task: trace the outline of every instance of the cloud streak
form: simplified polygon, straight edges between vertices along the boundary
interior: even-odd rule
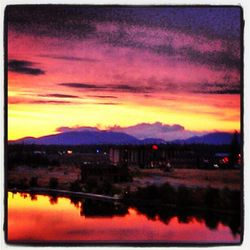
[[[51,100],[33,100],[35,101],[30,101],[27,103],[40,104],[71,104],[73,103],[69,101],[65,101]]]
[[[52,97],[59,98],[80,98],[80,97],[75,95],[61,94],[53,93],[55,94],[50,94],[38,95],[41,97],[51,97],[54,98]]]
[[[105,86],[100,86],[95,84],[83,83],[59,83],[58,85],[72,88],[83,89],[107,89],[107,87]]]
[[[97,102],[99,103],[95,103],[93,104],[104,105],[120,105],[123,103],[115,102]]]
[[[165,78],[161,79],[151,78],[146,79],[136,79],[138,80],[131,79],[131,84],[107,84],[101,83],[97,84],[87,83],[60,83],[57,85],[68,87],[74,89],[83,89],[91,91],[114,92],[120,92],[138,94],[144,93],[146,96],[144,97],[151,97],[146,93],[170,93],[174,94],[181,93],[207,94],[240,94],[240,84],[236,83],[227,82],[201,83],[181,82],[177,83],[176,80],[167,79]],[[113,99],[117,98],[116,96],[108,95],[86,95],[92,98],[109,99]]]
[[[50,58],[53,59],[60,60],[73,61],[77,61],[90,62],[90,63],[94,62],[98,62],[99,60],[93,58],[83,57],[70,56],[62,55],[40,55],[40,57]]]
[[[33,99],[23,98],[13,97],[9,97],[8,100],[8,104],[53,104],[57,105],[62,104],[60,105],[70,104],[74,104],[74,103],[70,101],[60,100],[49,100]]]
[[[68,104],[75,105],[79,104],[86,105],[102,105],[106,106],[115,105],[120,105],[123,103],[117,102],[79,102],[68,100],[70,98],[78,98],[80,97],[70,95],[52,94],[50,95],[38,95],[41,97],[49,97],[49,99],[37,99],[14,97],[9,97],[8,100],[8,104],[60,104],[64,105]],[[54,99],[50,99],[50,97],[53,98],[59,98],[63,100]]]
[[[87,95],[87,97],[95,98],[106,99],[117,99],[118,97],[117,96],[107,95]]]
[[[193,93],[206,94],[222,94],[220,95],[229,94],[233,94],[231,95],[237,94],[237,95],[241,93],[240,87],[239,84],[227,83],[201,83],[196,85],[197,87],[192,90]]]
[[[153,91],[153,87],[145,86],[140,86],[138,87],[133,85],[125,84],[106,84],[102,83],[100,84],[82,83],[58,83],[58,85],[72,88],[77,89],[97,90],[104,91],[110,91],[124,92],[133,93],[145,93]]]

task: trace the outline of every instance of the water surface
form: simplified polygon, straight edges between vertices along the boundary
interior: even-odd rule
[[[134,208],[119,204],[114,203],[89,200],[84,200],[80,201],[62,197],[52,197],[44,195],[33,195],[22,193],[14,193],[8,192],[8,240],[11,242],[25,242],[29,243],[44,242],[66,242],[70,243],[79,242],[85,243],[92,242],[151,242],[182,243],[240,243],[239,225],[234,217],[221,219],[213,215],[209,217],[201,215],[177,215],[170,213],[167,208],[161,209],[161,212],[157,213],[151,209]]]

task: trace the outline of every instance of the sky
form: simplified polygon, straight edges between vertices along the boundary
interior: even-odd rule
[[[240,129],[241,55],[241,10],[237,7],[188,7],[184,8],[170,7],[137,7],[55,6],[43,6],[9,6],[6,10],[8,38],[8,140],[29,136],[36,137],[73,130],[96,129],[127,132],[139,138],[154,137],[165,139],[181,139],[214,131],[232,131]]]

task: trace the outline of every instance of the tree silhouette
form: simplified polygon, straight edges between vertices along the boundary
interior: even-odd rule
[[[238,142],[239,135],[237,131],[235,131],[233,135],[230,147],[230,150],[229,163],[231,167],[234,167],[236,163],[237,163],[239,158],[240,149],[239,140]]]

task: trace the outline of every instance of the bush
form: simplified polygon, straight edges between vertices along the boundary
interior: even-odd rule
[[[32,177],[29,182],[30,187],[37,187],[38,185],[38,177]]]
[[[151,186],[148,186],[144,188],[138,188],[138,190],[135,194],[135,197],[140,199],[151,200],[158,200],[159,198],[159,189],[158,187],[154,185],[149,185]]]
[[[204,199],[206,207],[209,208],[221,208],[220,203],[220,194],[218,189],[212,188],[208,188],[206,191],[205,195],[205,199]]]
[[[50,188],[55,189],[58,187],[58,179],[53,177],[51,179],[50,177],[49,186]]]
[[[80,181],[76,180],[75,182],[71,182],[70,185],[70,190],[73,191],[77,192],[78,191],[82,191],[82,189]]]
[[[181,207],[186,207],[190,205],[192,205],[192,200],[191,191],[193,190],[186,188],[188,187],[182,186],[180,186],[177,191],[177,205]]]
[[[176,202],[176,192],[177,192],[175,188],[174,188],[170,185],[167,183],[159,187],[159,190],[160,198],[164,203],[171,204],[175,204]]]
[[[28,182],[27,184],[28,181],[26,177],[23,178],[22,177],[19,181],[18,179],[17,185],[16,183],[17,188],[23,189],[27,189],[28,187]]]
[[[51,160],[49,163],[49,165],[54,166],[60,166],[60,161],[53,159],[55,160]]]

